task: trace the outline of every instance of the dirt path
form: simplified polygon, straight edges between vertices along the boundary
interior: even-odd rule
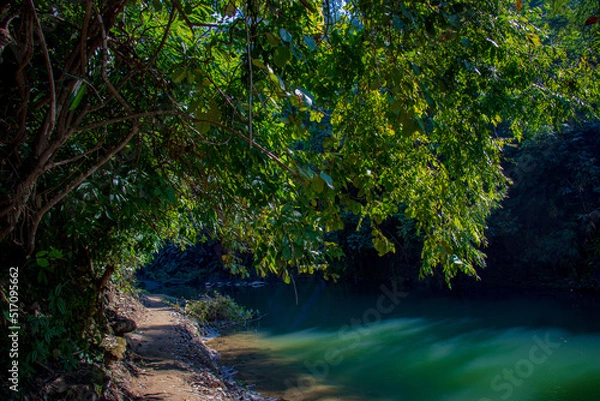
[[[142,305],[129,308],[134,311],[129,315],[136,321],[137,329],[133,332],[126,335],[129,350],[127,359],[121,364],[122,369],[120,386],[126,388],[130,395],[140,400],[149,401],[197,401],[201,400],[252,401],[263,401],[270,400],[238,386],[224,371],[220,371],[215,363],[217,353],[204,344],[206,337],[202,337],[195,323],[167,304],[162,295],[148,295],[141,298]]]

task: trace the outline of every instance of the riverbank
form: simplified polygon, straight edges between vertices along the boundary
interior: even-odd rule
[[[179,401],[222,400],[227,401],[276,401],[276,399],[261,396],[250,389],[237,384],[232,375],[233,370],[217,365],[219,354],[205,343],[215,336],[210,330],[201,329],[194,321],[178,311],[167,302],[168,297],[159,294],[143,295],[139,300],[129,296],[120,295],[112,302],[119,314],[135,321],[137,326],[133,332],[125,334],[127,342],[127,351],[124,359],[112,362],[109,368],[113,374],[112,385],[108,392],[110,400],[146,400]]]

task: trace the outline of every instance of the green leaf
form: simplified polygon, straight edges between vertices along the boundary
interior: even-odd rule
[[[283,46],[279,46],[276,50],[274,56],[274,61],[277,66],[281,68],[283,68],[290,59],[291,58],[291,54],[289,49]]]
[[[57,303],[57,307],[59,311],[63,314],[66,314],[66,304],[63,298],[58,298]]]
[[[176,68],[171,75],[171,78],[174,83],[179,83],[183,81],[186,78],[187,74],[187,69],[185,68]]]
[[[318,176],[316,176],[312,179],[311,186],[312,184],[312,189],[317,193],[322,193],[324,189],[325,185],[323,179]]]
[[[282,248],[282,255],[283,259],[288,261],[291,260],[292,260],[292,253],[290,247],[286,246]]]
[[[233,17],[237,13],[237,9],[234,3],[233,2],[229,2],[225,8],[224,12],[227,17]]]
[[[292,41],[292,37],[290,33],[285,29],[284,28],[280,28],[279,32],[281,39],[285,42],[290,42]]]
[[[36,261],[39,266],[44,268],[49,266],[50,264],[47,258],[37,258]]]
[[[69,111],[71,111],[77,108],[83,98],[85,94],[87,89],[87,85],[80,85],[73,98],[69,107]]]
[[[51,249],[51,250],[48,254],[49,257],[53,259],[63,259],[64,257],[64,255],[62,251],[58,249]]]
[[[270,46],[274,47],[278,47],[280,42],[272,33],[266,33],[267,42],[268,42]]]
[[[257,67],[263,69],[267,69],[267,68],[262,60],[257,58],[253,58],[252,60],[252,64]]]
[[[291,281],[289,273],[287,270],[284,270],[283,275],[283,280],[286,284],[290,284]]]
[[[529,33],[527,36],[531,43],[538,47],[542,44],[540,39],[538,35],[534,33]]]

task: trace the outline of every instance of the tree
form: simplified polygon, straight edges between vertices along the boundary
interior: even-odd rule
[[[569,117],[573,109],[563,93],[545,85],[551,81],[539,73],[555,58],[542,43],[545,32],[527,22],[528,13],[489,1],[474,5],[461,2],[351,2],[347,4],[300,2],[289,6],[275,2],[196,3],[155,1],[130,3],[116,0],[97,3],[10,2],[14,41],[5,55],[4,69],[16,78],[3,91],[4,118],[2,238],[16,241],[31,252],[35,247],[35,235],[43,217],[120,152],[129,153],[137,164],[146,150],[147,168],[161,168],[160,176],[198,209],[203,223],[217,209],[212,230],[225,230],[222,219],[250,217],[253,221],[284,218],[274,205],[289,205],[283,213],[304,232],[307,220],[312,232],[339,227],[339,210],[346,208],[372,220],[377,248],[383,253],[392,249],[376,224],[403,206],[425,235],[424,271],[442,263],[450,276],[460,269],[473,274],[471,263],[483,264],[478,248],[483,242],[484,219],[502,194],[506,183],[499,169],[499,155],[505,139],[493,134],[501,124],[508,124],[517,137],[526,125],[538,126]],[[324,152],[300,146],[324,120],[331,123],[330,133],[323,141]],[[284,246],[278,250],[289,261],[302,254]],[[261,202],[257,207],[244,206],[244,199]],[[241,243],[261,236],[254,230]],[[214,204],[227,200],[232,211]],[[285,192],[266,197],[274,187]],[[292,209],[301,214],[301,220],[289,216]],[[212,166],[213,157],[227,165]],[[248,183],[231,182],[233,176]],[[278,256],[263,248],[274,260]]]
[[[273,272],[288,280],[292,271],[309,272],[326,267],[328,258],[340,256],[340,250],[324,234],[342,227],[342,213],[351,213],[370,226],[375,248],[381,254],[395,250],[378,225],[400,210],[413,220],[423,240],[422,272],[427,275],[440,265],[447,280],[461,272],[476,276],[475,266],[484,264],[485,219],[503,196],[508,182],[499,167],[503,146],[528,131],[562,122],[596,106],[595,72],[562,51],[561,43],[552,43],[540,8],[495,1],[299,1],[90,0],[67,2],[48,0],[11,0],[0,10],[3,24],[0,100],[1,116],[0,240],[5,260],[33,267],[35,251],[55,247],[66,251],[73,263],[63,263],[65,281],[77,266],[88,266],[80,273],[95,283],[107,264],[123,264],[124,254],[134,258],[166,238],[194,242],[204,235],[219,237],[230,251],[222,257],[233,272],[245,272],[238,262],[240,253],[251,252],[258,272]]]

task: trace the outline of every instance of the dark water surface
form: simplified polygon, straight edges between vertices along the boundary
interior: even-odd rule
[[[391,284],[369,288],[312,283],[298,286],[298,305],[291,286],[268,286],[260,288],[230,288],[229,292],[239,303],[267,314],[255,327],[248,331],[221,337],[212,344],[223,354],[221,364],[236,367],[238,381],[256,384],[256,390],[290,400],[321,400],[491,401],[502,400],[527,401],[600,401],[600,315],[597,306],[569,296],[516,295],[510,292],[481,293],[467,296],[395,291]]]

